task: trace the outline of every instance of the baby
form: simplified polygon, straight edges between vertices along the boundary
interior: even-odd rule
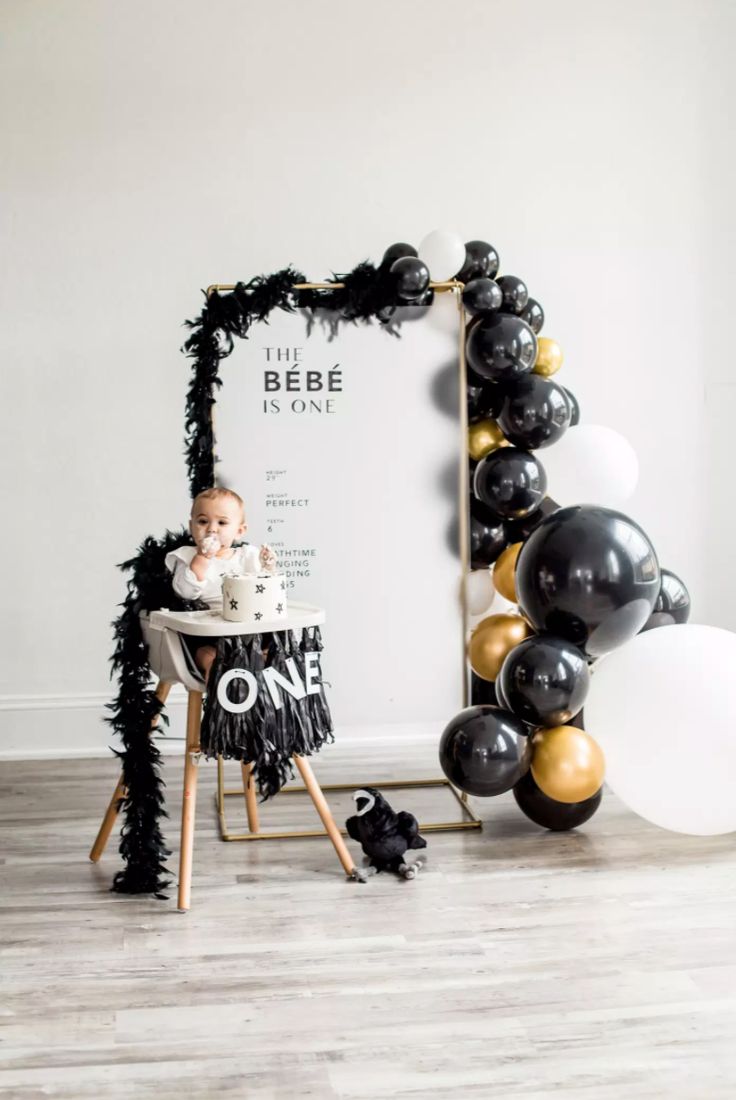
[[[175,592],[186,600],[202,600],[214,609],[220,609],[222,596],[222,578],[227,575],[252,574],[275,571],[276,559],[270,547],[264,545],[259,548],[248,544],[235,548],[231,544],[243,536],[247,528],[242,498],[230,489],[212,488],[199,493],[192,504],[189,528],[197,546],[183,546],[167,554],[164,565],[173,573],[172,584]],[[197,665],[206,680],[216,654],[216,647],[210,643],[213,639],[182,635]]]

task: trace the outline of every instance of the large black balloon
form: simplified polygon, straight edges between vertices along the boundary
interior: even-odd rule
[[[485,382],[480,386],[468,385],[467,393],[468,397],[468,417],[471,422],[482,419],[495,419],[502,408],[505,395],[505,388],[497,383]]]
[[[415,247],[404,242],[398,242],[389,246],[384,253],[380,266],[384,268],[390,268],[396,260],[407,256],[416,258],[418,254]]]
[[[495,249],[488,242],[473,240],[466,243],[466,256],[463,266],[456,276],[459,281],[467,283],[476,278],[481,277],[494,278],[499,268],[499,258]]]
[[[470,505],[470,551],[471,565],[473,569],[486,567],[494,562],[506,547],[508,542],[504,525],[501,519],[479,500],[472,498]]]
[[[511,712],[511,709],[503,692],[503,689],[499,678],[495,681],[487,681],[493,687],[495,695],[495,703],[500,708]]]
[[[468,707],[453,718],[444,731],[440,742],[439,757],[443,772],[453,785],[470,794],[482,797],[494,796],[511,789],[528,770],[531,764],[532,746],[527,727],[507,711],[488,705]]]
[[[578,424],[580,420],[580,408],[576,397],[568,388],[563,388],[571,408],[571,413],[570,426],[574,426]]]
[[[430,275],[428,267],[420,259],[410,256],[404,256],[395,260],[391,266],[390,273],[393,279],[397,296],[403,300],[410,301],[421,297],[429,287]]]
[[[567,724],[582,709],[589,689],[590,675],[587,660],[580,650],[565,639],[549,635],[543,635],[525,640],[511,650],[501,668],[497,681],[506,707],[518,717],[532,725],[552,727]]]
[[[522,377],[506,387],[505,397],[502,409],[497,418],[506,438],[514,445],[523,449],[536,449],[551,445],[560,439],[570,425],[571,409],[567,396],[563,388],[555,382],[540,375],[531,373]]]
[[[504,309],[513,313],[520,314],[528,304],[529,294],[526,284],[518,277],[511,275],[499,277],[497,282],[502,292]]]
[[[588,799],[573,803],[563,803],[550,798],[542,792],[529,770],[514,787],[513,792],[516,802],[525,815],[536,824],[552,831],[565,831],[575,828],[589,820],[600,806],[602,799],[602,788]]]
[[[507,521],[506,528],[509,543],[511,544],[525,541],[547,516],[558,510],[561,506],[547,495],[543,500],[538,508],[527,517],[517,520]]]
[[[525,321],[529,324],[533,331],[537,334],[541,331],[544,323],[544,312],[540,303],[533,299],[529,298],[526,305],[519,315]]]
[[[546,493],[547,483],[546,473],[536,458],[528,452],[512,447],[502,447],[485,456],[479,463],[475,470],[473,486],[475,496],[499,516],[505,519],[519,519],[527,516],[539,507]]]
[[[543,521],[524,543],[519,555],[516,568],[516,585],[520,608],[536,631],[556,634],[571,641],[591,657],[602,656],[633,638],[649,618],[660,590],[660,573],[655,551],[643,530],[632,520],[621,513],[597,505],[577,505],[559,509]]]
[[[471,328],[467,338],[466,353],[469,365],[479,375],[493,382],[503,382],[512,380],[531,371],[535,364],[537,353],[537,339],[529,325],[518,317],[509,314],[497,313],[486,316]]]
[[[683,581],[674,573],[662,567],[661,572],[661,585],[659,594],[655,602],[653,612],[642,629],[644,631],[663,626],[686,623],[690,616],[691,606],[690,595]]]
[[[502,290],[494,280],[482,277],[475,279],[465,285],[462,295],[462,300],[465,308],[473,314],[485,314],[495,312],[501,307],[503,300]]]

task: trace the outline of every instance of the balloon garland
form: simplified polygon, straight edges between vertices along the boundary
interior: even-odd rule
[[[456,278],[465,283],[461,299],[470,318],[466,330],[468,449],[472,488],[467,512],[472,573],[465,579],[468,614],[484,615],[471,632],[467,648],[472,704],[450,720],[440,741],[439,755],[444,774],[465,793],[487,796],[513,790],[518,807],[537,825],[556,831],[577,827],[593,816],[601,801],[605,759],[599,743],[583,727],[582,710],[591,689],[591,670],[598,659],[658,626],[687,623],[691,604],[685,585],[674,573],[660,569],[651,541],[635,521],[611,507],[624,502],[635,489],[639,466],[632,447],[618,432],[602,426],[580,425],[580,408],[574,395],[557,381],[564,355],[556,340],[539,335],[545,320],[544,311],[518,276],[499,274],[498,252],[487,242],[470,241]],[[617,776],[618,790],[632,788],[631,806],[656,805],[649,819],[663,820],[662,797],[647,798],[637,785]],[[612,727],[598,701],[593,710],[604,741],[613,741]],[[625,774],[626,752],[616,751],[616,773]],[[625,685],[619,685],[619,712],[625,704]],[[628,764],[634,771],[639,763],[633,755]],[[736,741],[730,740],[736,769]]]

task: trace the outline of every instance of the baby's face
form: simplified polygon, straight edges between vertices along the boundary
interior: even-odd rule
[[[205,536],[215,534],[219,539],[223,549],[228,549],[236,539],[240,538],[246,531],[246,525],[243,520],[240,508],[236,501],[225,497],[214,499],[203,499],[197,505],[197,511],[190,518],[190,531],[199,548]]]

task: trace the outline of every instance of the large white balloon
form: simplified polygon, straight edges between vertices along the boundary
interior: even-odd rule
[[[631,497],[637,485],[639,468],[636,453],[626,438],[613,429],[599,425],[580,424],[572,427],[553,445],[539,454],[547,476],[549,496],[563,506],[582,503],[593,503],[611,507],[618,507]]]
[[[666,829],[697,835],[712,835],[736,831],[736,633],[709,626],[686,624],[663,627],[640,634],[629,643],[606,657],[595,668],[585,706],[585,729],[600,745],[606,757],[606,780],[614,792],[638,815]]]
[[[465,245],[459,236],[453,233],[438,229],[430,233],[423,239],[418,248],[418,257],[428,266],[432,281],[444,281],[452,279],[461,269],[464,265],[466,253]]]

